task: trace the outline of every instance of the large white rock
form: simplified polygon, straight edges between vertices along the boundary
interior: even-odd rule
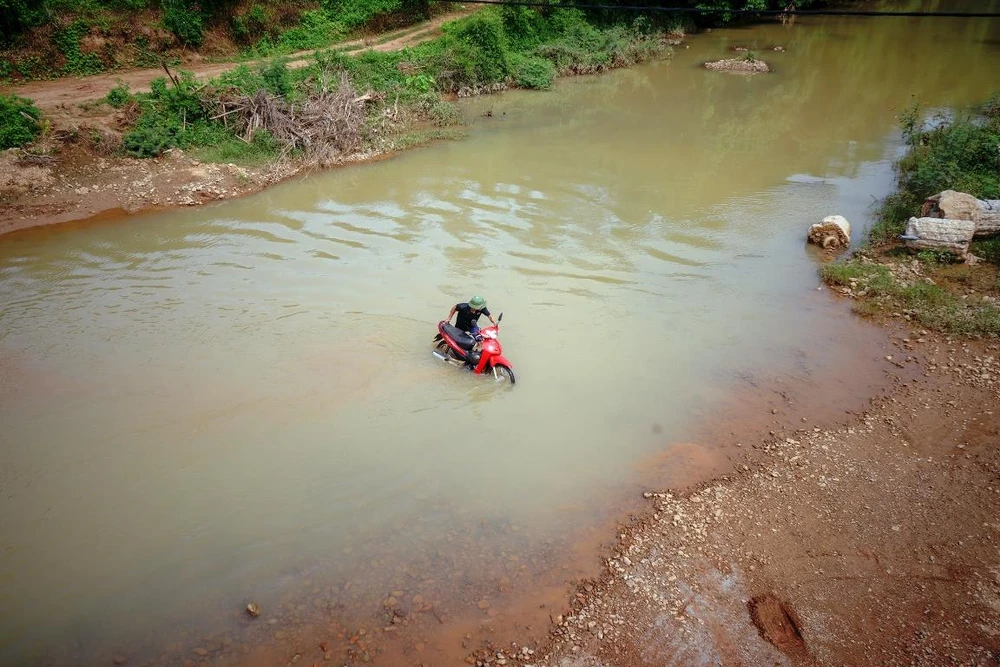
[[[808,233],[809,242],[819,245],[825,249],[834,249],[850,246],[850,223],[843,217],[839,215],[826,216],[821,222],[811,226]]]

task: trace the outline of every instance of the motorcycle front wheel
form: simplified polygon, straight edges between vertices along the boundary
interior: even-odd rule
[[[510,367],[502,364],[498,364],[492,368],[492,373],[495,379],[498,383],[503,382],[509,382],[512,386],[516,382],[514,373]]]

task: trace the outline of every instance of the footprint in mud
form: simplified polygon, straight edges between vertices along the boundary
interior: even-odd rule
[[[761,636],[787,655],[800,660],[808,659],[808,653],[800,628],[800,624],[792,608],[772,593],[763,595],[755,597],[749,601],[748,605],[751,617]]]
[[[672,613],[659,614],[653,621],[652,626],[640,642],[643,660],[647,663],[672,667],[716,667],[720,665],[765,665],[779,667],[793,667],[798,656],[789,654],[758,630],[747,610],[748,593],[746,583],[740,571],[734,567],[726,573],[711,567],[697,573],[691,581],[678,580],[675,589],[655,590],[660,598],[685,600],[683,607]],[[652,584],[655,579],[636,582],[641,586]]]

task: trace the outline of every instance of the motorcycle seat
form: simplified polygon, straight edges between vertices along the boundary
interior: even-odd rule
[[[444,333],[459,346],[466,350],[471,350],[475,344],[475,339],[469,334],[450,324],[445,324],[441,326]]]

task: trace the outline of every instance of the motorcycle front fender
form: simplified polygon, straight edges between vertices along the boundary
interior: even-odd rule
[[[496,355],[491,357],[487,360],[490,370],[495,366],[499,365],[503,365],[512,368],[512,364],[510,362],[505,356],[501,355]]]

